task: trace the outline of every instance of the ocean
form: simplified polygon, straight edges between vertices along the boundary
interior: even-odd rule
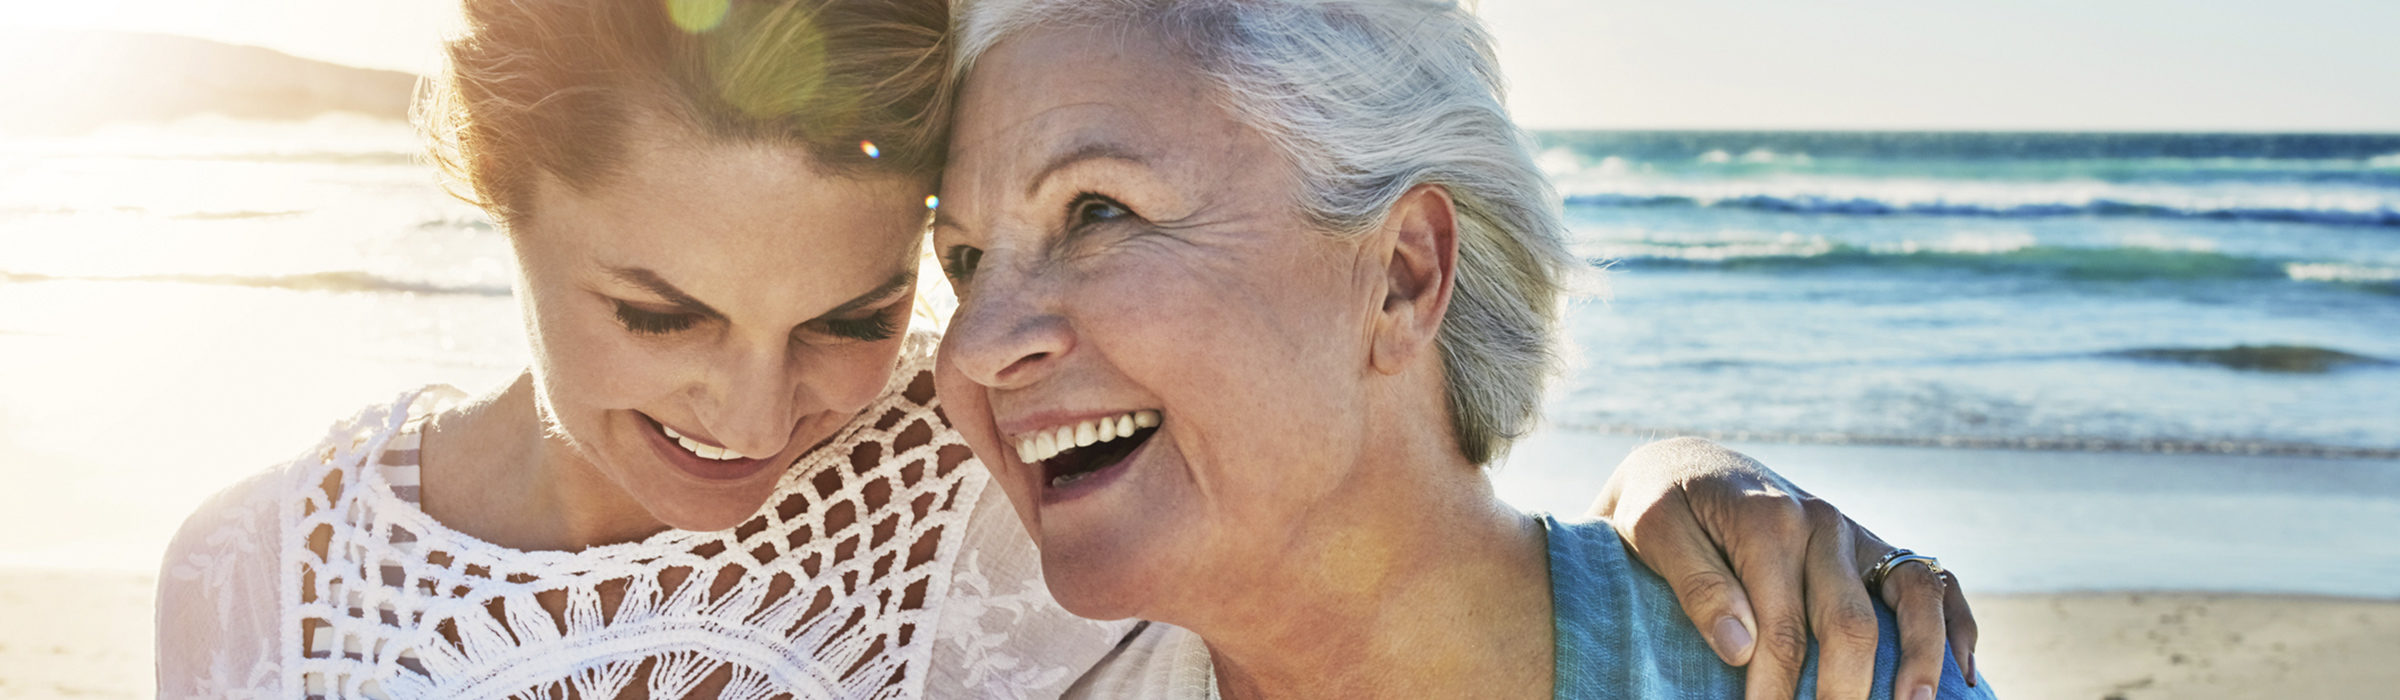
[[[1783,441],[2085,450],[2400,457],[2400,135],[1732,132],[1542,133],[1543,160],[1564,196],[1579,255],[1606,272],[1606,292],[1578,303],[1568,318],[1583,360],[1557,396],[1549,417],[1559,425],[1615,432],[1676,432]]]
[[[1544,132],[1537,137],[1589,275],[1564,319],[1578,353],[1546,411],[1551,433],[1638,437],[1696,433],[1749,443],[1999,448],[2029,455],[2271,455],[2380,470],[2400,449],[2400,135],[1678,132]],[[216,489],[305,449],[333,420],[427,382],[482,390],[527,362],[505,239],[474,209],[445,195],[406,124],[330,116],[301,124],[195,119],[164,126],[122,126],[74,137],[0,139],[0,482],[0,565],[148,570],[183,514]],[[2311,513],[2352,483],[2368,485],[2362,513],[2400,524],[2400,478],[2333,476],[2317,473],[2276,512]],[[1548,485],[1582,503],[1618,455],[1589,455],[1596,464],[1511,465],[1495,473],[1506,494]],[[2050,568],[2024,555],[1983,560],[2037,571],[2021,588],[2155,586],[2135,568]],[[2326,588],[2246,577],[2236,588],[2400,595],[2380,577]],[[1890,515],[1985,528],[2006,511],[1935,511]],[[1892,476],[1818,470],[1807,475],[1830,488]],[[2007,548],[1959,534],[1946,551]],[[1908,483],[1984,483],[1928,470]],[[2083,513],[2110,513],[2116,506],[2078,497]],[[2089,550],[2062,561],[2114,561]]]

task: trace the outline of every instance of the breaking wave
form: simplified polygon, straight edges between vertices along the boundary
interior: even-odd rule
[[[1897,215],[2007,218],[2047,218],[2085,216],[2280,222],[2351,226],[2400,227],[2400,195],[2365,192],[2291,192],[2221,196],[2189,190],[2031,185],[2016,187],[1896,187],[1874,192],[1852,187],[1781,187],[1758,183],[1736,188],[1734,182],[1696,183],[1687,188],[1653,181],[1610,191],[1588,191],[1567,196],[1567,204],[1588,207],[1683,208],[1727,208],[1786,213],[1855,216],[1888,216]]]

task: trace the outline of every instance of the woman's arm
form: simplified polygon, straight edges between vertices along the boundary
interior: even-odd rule
[[[261,697],[275,695],[281,679],[277,653],[281,607],[277,594],[279,532],[277,518],[283,471],[271,470],[254,476],[212,497],[184,522],[163,557],[157,583],[155,619],[155,680],[158,697],[223,697],[252,694]]]
[[[1893,548],[1828,503],[1805,492],[1753,459],[1704,439],[1676,438],[1639,447],[1620,464],[1592,508],[1592,514],[1608,519],[1640,560],[1670,582],[1684,610],[1727,664],[1747,666],[1748,697],[1792,698],[1805,658],[1811,629],[1820,647],[1817,688],[1819,698],[1865,698],[1872,681],[1879,626],[1862,575]],[[1966,679],[1974,679],[1972,655],[1977,633],[1972,613],[1954,580],[1920,565],[1896,567],[1875,593],[1897,613],[1902,655],[1894,689],[1938,688],[1945,640]]]

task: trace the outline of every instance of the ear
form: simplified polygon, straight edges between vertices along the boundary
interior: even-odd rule
[[[1378,314],[1370,360],[1376,371],[1397,375],[1424,354],[1433,351],[1455,282],[1457,239],[1454,204],[1445,187],[1423,183],[1409,190],[1393,205],[1378,236],[1391,240],[1392,250],[1386,265],[1386,294]]]

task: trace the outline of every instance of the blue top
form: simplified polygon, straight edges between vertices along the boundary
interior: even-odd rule
[[[1683,613],[1672,590],[1662,578],[1631,558],[1611,526],[1602,520],[1563,524],[1547,514],[1540,516],[1547,532],[1555,633],[1555,698],[1739,698],[1745,687],[1743,669],[1723,664]],[[1899,661],[1898,633],[1893,613],[1879,601],[1875,602],[1880,630],[1871,698],[1883,700],[1895,697],[1892,686]],[[1987,683],[1968,688],[1952,655],[1945,653],[1937,698],[1993,698]],[[1817,652],[1813,639],[1798,687],[1798,698],[1814,698]]]

